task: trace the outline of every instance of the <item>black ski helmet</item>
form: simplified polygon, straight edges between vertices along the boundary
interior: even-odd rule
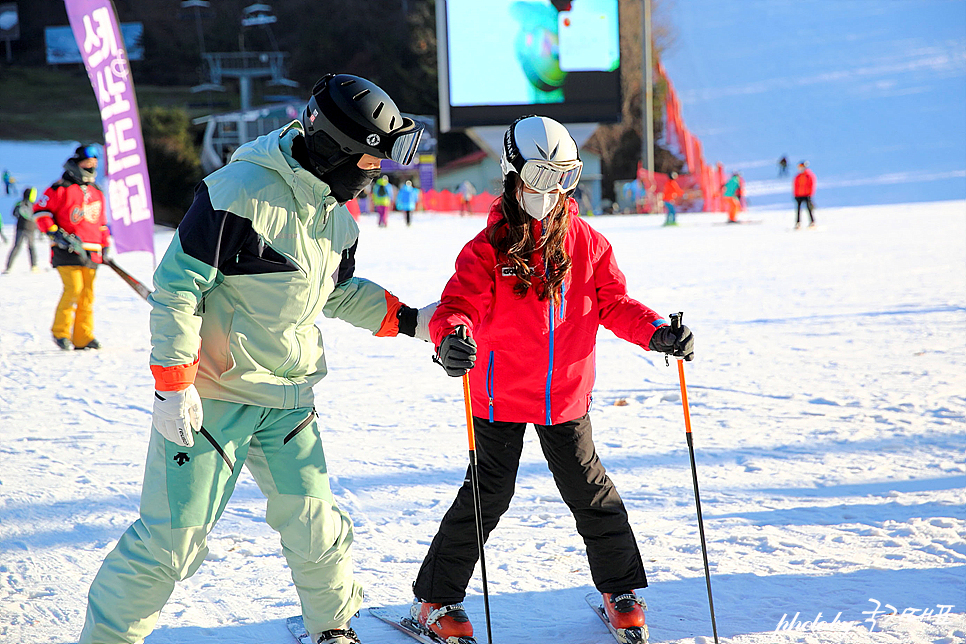
[[[346,74],[327,74],[317,82],[301,117],[310,160],[318,174],[323,174],[341,165],[354,156],[367,154],[380,158],[389,158],[404,166],[412,163],[423,129],[421,124],[403,116],[387,93],[373,83],[360,77]]]
[[[75,150],[74,155],[67,160],[64,165],[65,172],[76,182],[80,184],[91,184],[95,182],[97,173],[96,168],[90,169],[80,167],[79,163],[87,159],[97,159],[99,155],[97,147],[93,145],[80,145]]]

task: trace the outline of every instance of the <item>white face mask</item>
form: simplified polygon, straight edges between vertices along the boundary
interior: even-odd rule
[[[533,193],[521,190],[519,202],[523,210],[533,218],[539,221],[543,219],[552,212],[555,208],[559,199],[559,192],[539,193]]]

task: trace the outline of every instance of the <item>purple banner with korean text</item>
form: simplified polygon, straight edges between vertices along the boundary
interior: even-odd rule
[[[132,77],[112,0],[64,0],[70,24],[84,61],[100,109],[105,141],[106,172],[108,184],[107,197],[111,215],[109,224],[116,252],[143,251],[154,253],[154,226],[151,194],[143,139]]]

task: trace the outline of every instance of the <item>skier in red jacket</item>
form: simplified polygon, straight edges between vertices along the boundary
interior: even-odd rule
[[[814,173],[808,168],[808,161],[803,161],[798,164],[798,173],[794,180],[794,195],[796,202],[796,218],[795,229],[800,228],[801,210],[803,204],[806,205],[810,221],[809,227],[814,228],[816,224],[813,212],[812,196],[814,192],[816,179]]]
[[[683,195],[683,191],[676,180],[679,175],[675,172],[671,172],[667,181],[664,186],[662,193],[663,202],[666,210],[666,218],[664,226],[676,226],[676,208],[674,203],[677,198]]]
[[[505,133],[503,157],[504,191],[491,210],[486,228],[464,247],[430,324],[430,334],[437,348],[437,360],[450,376],[458,377],[469,371],[479,473],[480,507],[485,538],[509,507],[527,424],[533,424],[561,495],[571,509],[586,546],[592,576],[613,625],[631,636],[644,630],[644,611],[633,590],[647,585],[643,563],[620,496],[596,454],[588,415],[595,372],[595,346],[598,324],[644,349],[693,357],[693,337],[685,326],[678,335],[656,312],[627,295],[626,284],[608,241],[580,218],[572,196],[582,169],[576,144],[564,126],[546,117],[531,116],[516,120]],[[472,487],[465,480],[425,557],[414,585],[413,619],[442,639],[472,636],[472,627],[461,603],[478,557]]]
[[[47,189],[33,207],[38,229],[50,237],[52,246],[51,261],[60,274],[63,284],[63,293],[57,306],[51,331],[56,345],[63,350],[101,349],[101,344],[94,338],[94,284],[97,266],[102,263],[111,243],[110,233],[107,225],[104,195],[95,183],[98,162],[96,146],[82,145],[76,149],[74,155],[65,162],[63,176]]]

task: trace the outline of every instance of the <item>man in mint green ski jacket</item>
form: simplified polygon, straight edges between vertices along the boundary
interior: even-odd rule
[[[278,533],[300,600],[305,624],[315,644],[353,644],[359,641],[348,622],[362,603],[362,588],[353,578],[349,553],[353,537],[351,519],[335,505],[313,405],[313,387],[327,373],[320,329],[313,324],[320,314],[337,318],[381,336],[409,335],[429,340],[426,326],[435,304],[419,310],[405,306],[383,287],[354,275],[358,227],[344,205],[378,175],[382,157],[409,165],[423,128],[405,117],[385,92],[364,78],[329,74],[317,83],[300,120],[239,147],[228,164],[199,183],[193,202],[156,271],[150,323],[152,335],[151,367],[156,383],[152,432],[145,470],[139,519],[123,534],[92,582],[81,644],[140,643],[151,632],[176,583],[195,573],[207,554],[206,537],[223,511],[244,463],[268,499],[266,520]]]

